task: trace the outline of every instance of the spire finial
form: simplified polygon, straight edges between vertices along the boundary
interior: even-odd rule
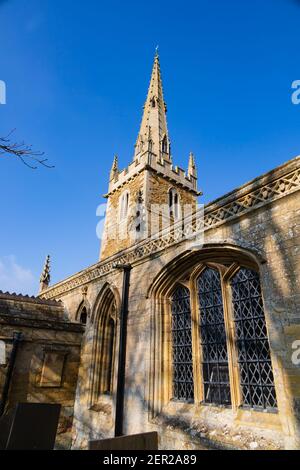
[[[188,173],[189,176],[194,176],[192,177],[197,178],[197,171],[196,167],[195,158],[193,152],[190,152],[189,156]]]
[[[118,156],[116,155],[114,155],[113,163],[112,168],[112,169],[116,170],[114,169],[118,169]]]
[[[51,280],[50,273],[50,256],[49,254],[46,258],[44,266],[42,273],[40,277],[40,292],[42,292],[46,289],[47,289],[50,283],[50,278]]]
[[[155,49],[155,58],[158,58],[159,56],[159,52],[158,54],[159,49],[159,45],[157,45]]]
[[[115,155],[114,156],[113,162],[110,174],[110,179],[115,179],[119,172],[118,165],[118,157],[119,156]]]

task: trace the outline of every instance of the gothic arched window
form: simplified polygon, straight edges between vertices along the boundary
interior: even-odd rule
[[[223,301],[220,275],[217,270],[210,268],[205,268],[198,278],[197,283],[197,290],[199,302],[200,313],[200,338],[202,349],[202,362],[204,393],[204,402],[218,404],[231,404],[229,377],[228,360],[226,333],[224,320]]]
[[[88,314],[89,309],[86,303],[83,301],[80,305],[77,311],[75,318],[75,320],[79,322],[84,325],[86,325],[88,318],[89,315]]]
[[[127,218],[129,205],[129,193],[130,192],[126,191],[121,195],[120,202],[120,220],[121,222],[125,219]]]
[[[81,312],[80,315],[80,323],[84,324],[84,326],[87,322],[87,312],[86,307],[84,307]]]
[[[165,135],[162,140],[162,152],[164,153],[168,153],[168,145],[167,136]]]
[[[172,334],[173,356],[173,398],[184,401],[193,401],[194,397],[193,367],[192,354],[191,310],[190,307],[190,294],[188,289],[183,286],[178,286],[174,292],[172,298]]]
[[[276,395],[271,361],[270,350],[263,307],[259,277],[255,271],[241,267],[231,280],[231,285],[234,319],[236,330],[236,341],[237,347],[241,389],[243,398],[243,405],[253,408],[260,408],[265,409],[277,407]]]
[[[94,305],[91,318],[93,324],[88,336],[82,354],[86,354],[90,357],[89,382],[86,386],[88,397],[89,407],[96,411],[103,410],[103,404],[112,403],[112,395],[114,391],[115,364],[116,354],[116,340],[118,327],[117,300],[110,286],[107,283],[102,289]]]
[[[169,214],[170,218],[173,218],[176,222],[180,217],[180,211],[179,196],[175,188],[171,188],[169,191]]]
[[[112,392],[112,374],[113,366],[114,348],[115,326],[114,318],[110,317],[106,323],[104,328],[103,339],[102,367],[103,371],[102,378],[102,385],[101,383],[102,392],[108,394]]]
[[[229,247],[224,249],[217,247],[215,255],[213,248],[205,257],[205,251],[199,251],[201,261],[199,265],[195,253],[184,254],[182,264],[179,257],[170,263],[159,276],[151,294],[155,296],[158,315],[153,327],[158,333],[157,348],[161,348],[158,353],[161,360],[158,375],[154,380],[155,392],[152,399],[158,409],[162,410],[172,397],[179,400],[223,406],[231,406],[235,410],[240,409],[243,417],[243,408],[264,412],[277,412],[276,377],[273,373],[271,351],[269,342],[258,268],[257,264],[242,249],[238,254]],[[165,299],[165,292],[174,285],[172,298]],[[177,283],[178,276],[184,285]]]

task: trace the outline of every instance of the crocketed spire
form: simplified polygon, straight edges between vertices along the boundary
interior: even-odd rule
[[[49,254],[46,258],[44,266],[40,279],[40,292],[41,292],[46,289],[47,289],[50,283],[50,278],[51,280],[50,273],[50,256]]]
[[[166,160],[171,161],[170,148],[170,143],[168,133],[166,115],[166,105],[164,101],[159,58],[157,50],[156,50],[150,83],[146,101],[144,107],[143,115],[139,133],[138,136],[135,147],[135,159],[136,159],[145,152],[149,150],[160,160]]]

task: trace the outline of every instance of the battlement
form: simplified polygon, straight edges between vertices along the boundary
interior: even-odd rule
[[[176,184],[197,195],[201,194],[197,190],[197,179],[194,175],[189,175],[185,170],[177,166],[174,166],[171,161],[160,158],[155,154],[149,151],[146,151],[137,158],[121,171],[115,173],[115,175],[110,179],[108,194],[105,196],[107,197],[114,192],[119,189],[128,182],[136,175],[145,170],[149,170],[154,172],[168,180]]]

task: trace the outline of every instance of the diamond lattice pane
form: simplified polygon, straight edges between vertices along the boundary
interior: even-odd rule
[[[193,365],[192,360],[192,344],[191,323],[190,294],[188,289],[183,286],[178,286],[175,290],[172,297],[172,332],[173,354],[173,394],[174,398],[183,401],[192,401],[194,397]]]
[[[218,271],[207,267],[200,275],[197,281],[197,286],[200,311],[200,332],[202,351],[202,360],[205,402],[217,404],[231,404],[229,381],[229,377],[227,347],[225,326],[224,321],[223,302],[220,275]]]
[[[277,407],[276,395],[271,361],[270,350],[263,307],[259,277],[255,271],[245,268],[241,268],[236,274],[231,281],[232,296],[236,334],[241,386],[244,405],[256,408],[266,409]]]

